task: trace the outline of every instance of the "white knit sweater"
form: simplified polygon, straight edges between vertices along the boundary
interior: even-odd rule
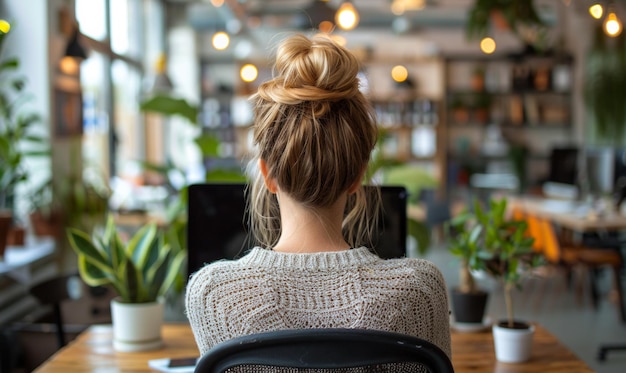
[[[420,259],[381,259],[366,248],[360,248],[338,252],[328,252],[309,254],[280,253],[256,247],[240,260],[215,262],[206,266],[191,276],[186,292],[186,312],[201,355],[220,342],[243,335],[274,330],[305,328],[359,328],[391,331],[420,337],[437,345],[450,356],[449,312],[446,287],[442,274],[431,262]]]

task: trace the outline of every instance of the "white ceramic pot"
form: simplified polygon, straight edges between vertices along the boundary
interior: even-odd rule
[[[142,303],[133,304],[131,303],[121,303],[116,299],[111,300],[111,312],[113,328],[113,346],[115,350],[123,352],[131,352],[151,350],[162,347],[161,329],[163,322],[164,306],[162,302]]]
[[[498,324],[494,324],[492,328],[494,340],[494,344],[496,359],[501,362],[510,363],[517,363],[526,361],[530,358],[532,345],[532,340],[534,333],[534,326],[529,324],[529,328],[525,329],[515,329],[503,327]]]

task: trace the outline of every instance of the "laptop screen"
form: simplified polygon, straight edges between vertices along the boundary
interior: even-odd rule
[[[188,273],[192,274],[206,264],[222,259],[236,259],[244,255],[252,248],[257,245],[253,240],[247,225],[245,190],[246,184],[227,183],[223,184],[195,184],[188,187]],[[366,191],[374,191],[370,188],[380,188],[382,199],[382,209],[377,232],[374,236],[373,248],[376,254],[385,259],[402,257],[406,256],[406,244],[407,226],[406,207],[407,193],[404,187],[396,186],[384,186],[378,187],[366,186]]]

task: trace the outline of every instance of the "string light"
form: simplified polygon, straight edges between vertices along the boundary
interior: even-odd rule
[[[393,0],[391,6],[391,10],[394,15],[399,16],[410,10],[411,11],[420,10],[425,7],[425,0]]]
[[[610,12],[607,16],[603,24],[606,34],[612,37],[616,37],[617,36],[621,33],[622,29],[622,25],[620,21],[614,12]]]
[[[252,64],[244,64],[240,70],[240,75],[241,79],[245,82],[253,82],[258,76],[258,70],[256,66]]]
[[[604,12],[604,10],[601,4],[596,3],[596,4],[591,5],[589,8],[589,12],[592,17],[596,19],[601,19]]]
[[[399,83],[406,81],[408,77],[408,71],[405,66],[400,65],[398,65],[393,67],[391,71],[391,75],[393,80]]]
[[[358,25],[359,21],[359,15],[353,5],[350,1],[345,1],[340,7],[337,11],[335,18],[337,25],[341,28],[345,30],[352,30]]]
[[[483,53],[487,54],[491,54],[495,52],[496,48],[496,43],[494,39],[490,37],[486,37],[481,40],[480,44],[480,48]]]
[[[212,43],[213,47],[217,50],[224,50],[228,47],[230,43],[230,39],[229,35],[225,32],[221,31],[214,34],[212,38]]]

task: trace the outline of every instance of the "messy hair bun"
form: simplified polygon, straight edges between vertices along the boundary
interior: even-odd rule
[[[265,100],[279,104],[294,105],[307,101],[312,106],[321,110],[315,110],[315,116],[320,116],[325,114],[331,103],[344,99],[350,99],[359,94],[357,74],[359,70],[359,62],[353,55],[343,48],[328,48],[335,45],[331,39],[324,37],[318,37],[311,40],[299,35],[285,41],[278,49],[275,67],[275,78],[259,86],[258,95]]]
[[[294,35],[281,43],[277,50],[273,79],[263,83],[253,97],[255,119],[254,130],[254,142],[259,151],[251,165],[254,170],[260,157],[268,166],[269,176],[275,179],[280,189],[297,201],[313,208],[330,206],[360,178],[368,162],[377,137],[377,130],[371,105],[359,90],[358,73],[361,65],[353,54],[327,37],[317,36],[310,39],[302,35]],[[262,235],[256,239],[270,247],[278,238],[280,228],[278,206],[264,187],[261,176],[257,175],[258,180],[253,181],[251,205],[253,232]],[[356,210],[364,209],[364,204],[351,202],[351,208],[358,205],[350,211],[344,225],[348,242],[355,246],[360,243],[352,229],[366,218]]]

